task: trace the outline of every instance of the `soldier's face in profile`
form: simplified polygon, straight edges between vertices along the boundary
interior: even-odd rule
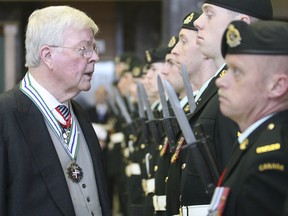
[[[165,62],[164,66],[161,72],[163,79],[165,79],[169,81],[173,87],[176,92],[179,93],[184,90],[184,85],[181,72],[181,65],[176,62],[176,55],[171,53],[170,53],[166,55]]]
[[[221,112],[226,116],[230,118],[238,123],[247,122],[255,122],[255,120],[261,111],[266,105],[268,98],[269,74],[265,68],[265,64],[263,64],[263,56],[236,54],[232,55],[228,54],[225,59],[229,68],[227,73],[223,76],[216,80],[216,84],[219,88],[218,92]]]
[[[202,7],[203,12],[200,16],[194,23],[195,27],[198,29],[197,38],[197,43],[200,47],[201,53],[205,56],[213,59],[221,56],[221,42],[222,36],[225,30],[228,25],[234,18],[229,14],[228,10],[218,6],[210,4],[205,3]]]

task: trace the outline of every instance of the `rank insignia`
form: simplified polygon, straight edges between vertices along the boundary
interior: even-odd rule
[[[279,150],[281,147],[280,143],[274,143],[276,144],[272,144],[263,146],[256,148],[256,153],[258,154],[274,151]]]
[[[232,23],[228,26],[228,30],[226,34],[226,41],[229,46],[232,47],[232,48],[237,46],[241,44],[241,41],[242,39],[239,32]]]

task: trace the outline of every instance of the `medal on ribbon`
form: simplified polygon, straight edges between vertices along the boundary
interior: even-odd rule
[[[66,169],[66,174],[68,175],[68,179],[69,177],[73,182],[78,183],[82,180],[83,176],[83,172],[81,167],[77,164],[76,163],[73,159],[69,165],[68,165]]]

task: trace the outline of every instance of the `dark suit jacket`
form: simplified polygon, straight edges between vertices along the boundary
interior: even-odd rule
[[[42,115],[34,103],[25,95],[19,90],[19,86],[16,87],[0,96],[0,186],[1,190],[0,199],[0,215],[45,216],[45,215],[62,216],[71,216],[75,215],[74,209],[60,162]],[[91,124],[84,115],[79,105],[72,101],[73,109],[81,127],[91,154],[97,183],[100,202],[104,216],[111,216],[110,212],[103,172],[101,157],[101,150],[96,136]]]
[[[285,200],[288,188],[288,132],[288,110],[275,115],[262,124],[247,137],[248,141],[244,147],[242,143],[242,151],[239,144],[235,147],[227,166],[223,181],[223,186],[231,188],[230,190],[223,215],[228,216],[232,215],[235,216],[275,216],[282,215]]]

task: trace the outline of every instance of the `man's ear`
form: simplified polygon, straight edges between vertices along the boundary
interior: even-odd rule
[[[285,73],[281,73],[279,74],[275,74],[271,81],[271,84],[268,90],[269,92],[269,97],[273,98],[276,97],[280,97],[287,93],[288,89],[288,77]]]
[[[242,21],[246,22],[247,24],[251,24],[251,20],[250,16],[243,14],[241,14],[240,19]]]
[[[40,57],[42,61],[48,68],[52,68],[53,63],[53,59],[51,53],[51,47],[47,46],[42,46],[40,49]]]

